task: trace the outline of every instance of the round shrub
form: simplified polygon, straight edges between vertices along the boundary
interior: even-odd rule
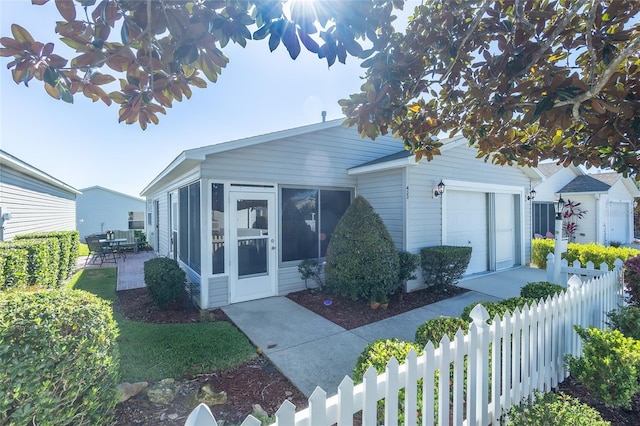
[[[150,297],[159,308],[164,308],[183,294],[185,287],[186,275],[175,260],[167,258],[155,258],[144,262],[144,280]]]
[[[325,271],[326,284],[329,290],[353,300],[362,299],[369,301],[384,302],[398,288],[399,266],[398,253],[392,238],[382,220],[365,198],[358,196],[348,208],[336,226],[327,249]]]
[[[597,328],[585,329],[576,325],[574,328],[583,341],[583,354],[581,358],[568,356],[566,361],[572,376],[587,387],[592,394],[609,406],[630,409],[632,396],[640,391],[640,341],[626,337],[619,330],[601,330]]]
[[[446,334],[452,341],[459,328],[466,334],[470,324],[469,322],[457,317],[438,317],[427,321],[418,327],[415,334],[415,341],[420,347],[424,347],[430,340],[434,345],[434,347],[438,347],[440,341]]]
[[[115,388],[118,382],[118,370],[119,355],[116,340],[118,333],[110,305],[92,294],[78,290],[41,290],[32,292],[0,292],[0,357],[4,366],[0,370],[0,424],[17,425],[37,424],[48,425],[86,425],[109,424],[117,399]]]
[[[621,307],[617,310],[608,313],[609,320],[608,323],[612,328],[620,331],[624,335],[640,341],[640,306],[624,306],[626,307]]]
[[[512,407],[508,413],[508,419],[506,424],[510,426],[527,426],[536,425],[559,426],[571,425],[574,426],[605,426],[610,425],[610,422],[603,420],[599,412],[593,408],[586,404],[582,403],[578,400],[562,393],[555,393],[552,392],[542,395],[537,392],[534,404],[524,404]]]
[[[545,281],[541,281],[539,282],[531,282],[522,287],[520,292],[520,296],[525,298],[532,299],[538,301],[541,299],[545,300],[549,297],[552,297],[557,294],[561,294],[567,288],[560,285]]]
[[[480,302],[485,308],[489,314],[489,318],[487,322],[491,322],[497,313],[501,319],[508,310],[512,314],[516,308],[522,309],[525,305],[531,305],[534,300],[521,297],[512,297],[496,302]],[[468,322],[472,321],[470,314],[472,310],[478,303],[474,303],[464,308],[461,318]]]
[[[412,348],[417,355],[422,354],[422,349],[416,343],[401,340],[394,338],[392,339],[381,339],[368,344],[360,355],[354,368],[353,375],[353,379],[355,383],[359,383],[363,381],[364,374],[370,366],[374,367],[378,374],[385,372],[387,363],[394,357],[402,364]],[[398,400],[398,413],[399,417],[398,421],[399,425],[404,423],[404,389],[399,391]],[[422,410],[420,409],[422,397],[422,380],[418,384],[417,394],[418,406],[418,419],[417,423],[421,424],[421,414]],[[384,419],[384,400],[378,401],[378,419]]]

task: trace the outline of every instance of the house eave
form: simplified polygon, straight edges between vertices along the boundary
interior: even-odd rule
[[[351,176],[357,176],[363,174],[388,170],[400,168],[404,168],[408,167],[417,166],[419,163],[415,161],[415,155],[411,155],[406,158],[375,164],[364,166],[359,166],[351,168],[347,170],[347,174]]]
[[[82,192],[48,174],[30,165],[4,151],[0,150],[0,166],[14,169],[26,175],[47,183],[53,186],[75,195],[80,195]]]

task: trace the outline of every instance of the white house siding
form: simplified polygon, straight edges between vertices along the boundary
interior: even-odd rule
[[[634,198],[625,185],[622,178],[613,184],[608,193],[608,201],[605,207],[606,211],[605,221],[608,223],[607,243],[614,241],[625,243],[630,243],[633,239],[633,206]]]
[[[555,192],[560,188],[562,188],[574,179],[578,175],[572,168],[564,167],[534,187],[536,193],[535,202],[554,202],[556,198]]]
[[[578,207],[586,211],[582,219],[577,219],[577,230],[575,236],[575,242],[582,244],[592,242],[598,242],[599,240],[597,233],[597,224],[599,213],[598,205],[593,194],[568,194],[562,197],[567,201],[580,202],[582,204]]]
[[[76,193],[72,193],[5,166],[1,166],[0,171],[0,207],[3,213],[10,213],[12,218],[4,222],[3,241],[11,240],[15,235],[36,232],[65,231],[76,229],[75,216],[76,202],[75,204]]]
[[[81,240],[87,235],[104,232],[107,230],[125,230],[129,229],[128,212],[140,212],[145,213],[145,200],[100,187],[81,188],[82,194],[77,197],[76,217],[78,223],[77,228],[80,234]],[[142,219],[146,220],[146,216]]]
[[[406,188],[404,182],[404,169],[394,169],[373,173],[369,173],[363,174],[358,177],[358,182],[357,193],[367,199],[374,209],[380,216],[384,222],[394,241],[398,250],[404,249],[404,229],[403,225],[406,207]]]

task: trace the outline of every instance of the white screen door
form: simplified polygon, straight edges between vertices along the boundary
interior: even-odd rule
[[[275,194],[271,192],[247,191],[230,191],[230,293],[232,303],[274,296],[276,292],[276,278],[277,258],[275,226],[276,221],[275,210]]]

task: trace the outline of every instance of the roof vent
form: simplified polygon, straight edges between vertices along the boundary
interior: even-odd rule
[[[326,111],[322,111],[321,114],[322,118],[322,122],[325,122],[326,121],[326,117],[327,113]]]

